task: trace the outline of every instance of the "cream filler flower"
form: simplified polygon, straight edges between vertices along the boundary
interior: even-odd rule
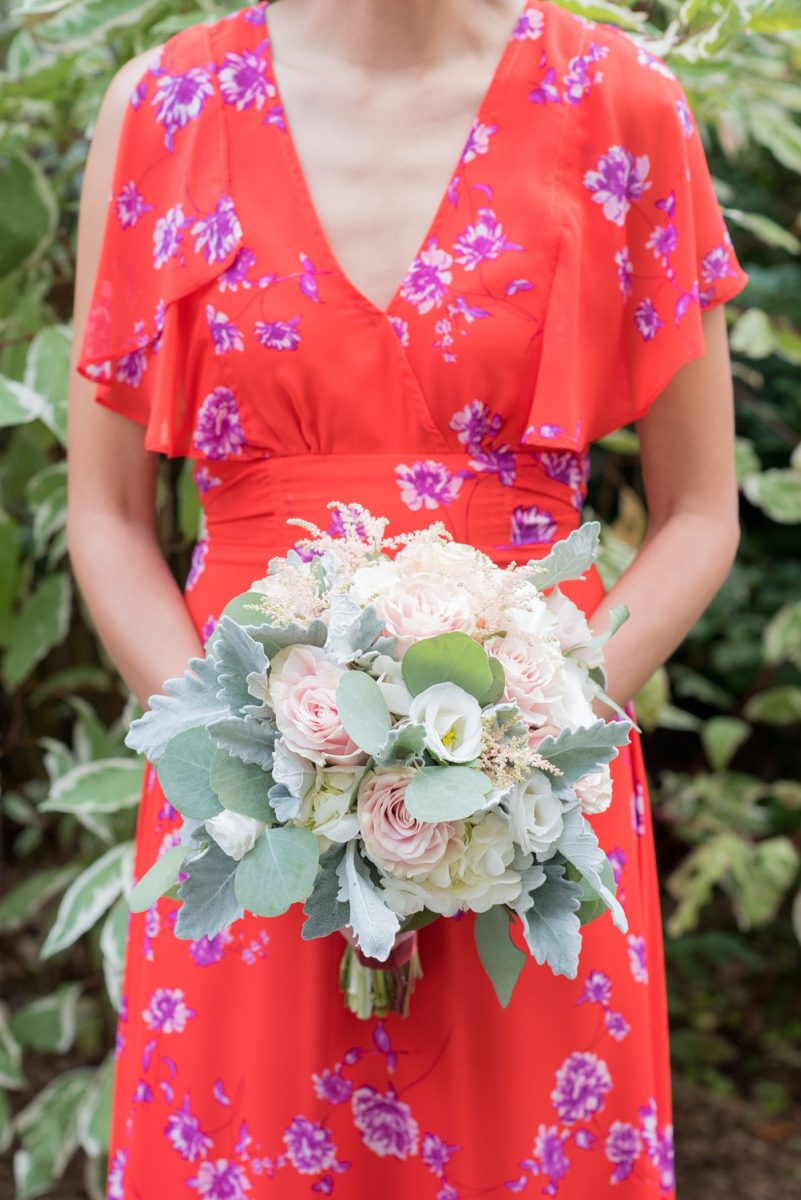
[[[410,721],[425,726],[425,744],[430,753],[443,762],[452,763],[467,763],[477,758],[481,752],[482,740],[481,709],[477,699],[450,681],[430,685],[413,698],[409,710]]]

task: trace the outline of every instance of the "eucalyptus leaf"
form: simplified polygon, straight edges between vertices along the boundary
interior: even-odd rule
[[[428,687],[441,682],[452,682],[477,699],[489,692],[496,682],[487,653],[481,645],[470,636],[460,631],[452,631],[419,640],[408,647],[402,658],[402,677],[413,697]]]
[[[415,773],[404,791],[404,801],[410,814],[418,820],[426,822],[438,822],[465,818],[486,806],[486,796],[495,789],[491,780],[478,769],[459,765],[449,766],[424,766]]]
[[[248,910],[261,916],[277,916],[287,911],[293,903],[306,900],[313,888],[318,867],[319,853],[316,839],[310,831],[303,828],[287,827],[266,828],[252,848],[239,862],[234,879],[234,888],[237,899]]]
[[[203,728],[192,728],[180,733],[168,743],[158,765],[158,779],[165,796],[175,809],[185,816],[201,820],[215,815],[221,811],[221,805],[211,785],[209,775],[211,762],[218,749]]]
[[[156,859],[135,885],[128,896],[128,904],[131,912],[143,912],[152,906],[176,881],[184,861],[192,851],[188,846],[181,844],[170,847]]]
[[[271,775],[256,764],[246,763],[223,750],[217,749],[213,753],[209,775],[209,782],[218,803],[223,808],[267,822],[274,821],[275,815],[269,800],[269,791],[273,784]]]
[[[474,935],[481,962],[494,988],[501,1006],[506,1009],[510,1001],[515,987],[527,957],[514,943],[511,937],[509,914],[502,905],[497,905],[475,916]]]
[[[375,679],[364,671],[348,670],[342,674],[336,689],[335,702],[340,719],[346,732],[361,749],[371,754],[383,746],[390,726],[390,716],[382,693]]]

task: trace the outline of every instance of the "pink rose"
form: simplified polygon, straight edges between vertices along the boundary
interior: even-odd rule
[[[475,618],[468,595],[449,579],[424,572],[396,578],[373,602],[384,620],[387,634],[396,636],[398,640],[393,651],[399,658],[414,641],[456,630],[471,635],[475,629]]]
[[[345,669],[327,659],[322,648],[311,645],[292,645],[279,651],[272,660],[268,680],[268,701],[275,713],[276,724],[285,741],[286,748],[318,764],[354,765],[366,762],[368,755],[358,747],[342,726],[335,700],[337,686]]]
[[[463,821],[439,822],[420,822],[409,813],[404,800],[405,789],[415,773],[413,768],[371,770],[364,778],[357,797],[357,814],[366,849],[371,858],[388,873],[404,878],[425,878],[438,868],[446,868],[464,852],[464,825]]]
[[[551,709],[561,701],[565,685],[564,676],[564,661],[559,646],[546,641],[539,642],[510,632],[505,636],[490,637],[484,644],[485,651],[499,659],[505,674],[505,698],[518,705],[525,721],[531,726],[537,727],[552,719]]]

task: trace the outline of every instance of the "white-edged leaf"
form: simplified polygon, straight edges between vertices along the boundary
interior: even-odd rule
[[[15,1011],[10,1018],[9,1025],[13,1035],[21,1045],[40,1052],[64,1053],[73,1046],[76,1030],[78,1001],[82,988],[80,983],[70,982],[59,986],[55,991],[32,1000]]]
[[[122,895],[115,901],[105,918],[101,930],[99,945],[102,956],[102,966],[107,993],[114,1009],[118,1011],[121,1005],[123,975],[130,918],[130,911],[126,896]]]
[[[139,802],[142,788],[143,771],[141,760],[131,757],[106,758],[77,765],[60,777],[52,787],[48,796],[39,806],[41,812],[53,811],[73,813],[110,813],[134,806]]]
[[[128,886],[132,873],[134,854],[134,842],[128,841],[113,846],[74,879],[63,896],[56,918],[40,950],[43,959],[51,956],[72,944],[90,928]]]

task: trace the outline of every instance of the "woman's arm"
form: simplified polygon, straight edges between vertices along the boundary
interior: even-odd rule
[[[77,374],[75,367],[96,273],[120,126],[134,84],[161,48],[155,47],[129,61],[114,75],[101,104],[84,176],[79,212],[73,338],[68,397],[68,545],[72,569],[103,644],[132,692],[146,708],[149,695],[161,691],[162,680],[182,673],[190,656],[203,654],[203,648],[180,591],[160,550],[155,521],[155,497],[159,456],[144,450],[144,426],[94,402],[94,385]]]
[[[723,303],[702,313],[707,353],[683,365],[637,426],[648,512],[648,532],[634,560],[592,615],[590,624],[597,633],[607,627],[609,610],[613,604],[626,604],[631,616],[607,645],[608,694],[620,705],[627,703],[651,675],[676,649],[719,589],[733,564],[739,542],[738,495],[734,461],[733,386]],[[613,710],[597,702],[597,714],[610,718]]]

